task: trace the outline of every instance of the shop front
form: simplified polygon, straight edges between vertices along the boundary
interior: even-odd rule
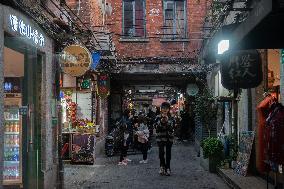
[[[101,80],[101,75],[96,74],[90,70],[92,63],[92,56],[88,49],[81,45],[69,45],[63,49],[60,61],[64,72],[61,75],[61,90],[60,94],[62,111],[62,124],[63,122],[62,132],[63,140],[62,138],[63,146],[61,151],[61,155],[64,160],[68,160],[72,163],[82,163],[93,164],[95,160],[95,153],[96,141],[100,134],[100,125],[104,126],[98,115],[101,109],[99,96],[96,94],[96,90],[103,90],[102,86],[105,82]]]
[[[0,179],[4,186],[9,188],[46,188],[56,184],[56,145],[51,145],[56,143],[56,136],[51,122],[52,117],[56,117],[56,104],[55,91],[53,87],[55,82],[55,67],[52,66],[53,60],[53,42],[35,22],[18,11],[4,5],[0,5],[0,81],[0,102],[1,106],[0,111],[1,136],[0,149],[0,160],[1,164]]]
[[[275,187],[277,182],[283,183],[283,157],[276,161],[269,158],[268,153],[272,144],[274,150],[278,153],[283,153],[283,148],[280,133],[269,130],[271,126],[267,121],[269,117],[279,114],[268,114],[274,111],[276,106],[271,106],[273,101],[274,103],[283,102],[283,63],[282,58],[283,39],[282,30],[278,30],[278,25],[283,22],[283,3],[279,0],[272,1],[270,0],[262,0],[258,1],[252,1],[252,10],[247,14],[247,18],[242,23],[233,24],[222,27],[208,44],[208,47],[203,50],[204,60],[214,57],[219,59],[227,53],[217,55],[217,44],[223,40],[229,41],[229,47],[227,52],[236,53],[249,49],[258,52],[261,60],[255,66],[259,67],[262,72],[261,74],[251,74],[251,76],[255,75],[259,75],[257,85],[250,87],[244,87],[240,90],[235,90],[238,94],[236,98],[231,95],[229,99],[223,99],[231,101],[231,107],[224,106],[224,112],[225,116],[223,120],[224,125],[219,133],[225,132],[238,134],[237,139],[238,148],[239,152],[238,157],[239,165],[244,169],[237,169],[241,167],[237,166],[235,170],[238,174],[245,175],[252,173],[263,176],[267,173],[271,174],[271,178],[275,178]],[[249,74],[246,70],[253,69],[251,61],[256,60],[250,55],[247,59],[243,59],[242,63],[238,63],[240,69],[246,69],[244,72],[240,71],[235,73]],[[224,77],[224,75],[234,75],[231,66],[223,76],[223,82],[236,82],[236,80]],[[282,124],[275,124],[272,130],[281,130]],[[244,85],[249,85],[254,79],[246,79]],[[272,133],[277,133],[271,141],[266,140],[273,135]],[[230,66],[231,60],[223,63],[226,66]],[[231,120],[226,119],[228,114]],[[276,121],[282,122],[281,118]],[[272,119],[276,120],[277,116]],[[247,156],[242,156],[243,153]]]
[[[95,156],[94,152],[96,136],[96,133],[98,133],[99,125],[96,125],[96,98],[95,94],[92,90],[93,88],[93,84],[87,84],[92,82],[90,78],[85,78],[81,77],[76,78],[62,73],[62,85],[60,95],[61,99],[62,113],[62,121],[63,125],[62,129],[63,139],[63,146],[61,154],[64,160],[71,160],[72,163],[88,163],[93,164]]]

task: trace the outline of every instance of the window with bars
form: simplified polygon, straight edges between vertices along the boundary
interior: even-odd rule
[[[186,0],[164,0],[163,3],[164,24],[163,29],[163,34],[164,38],[179,39],[185,38],[187,37],[186,24]]]
[[[123,3],[123,37],[128,38],[134,38],[136,37],[141,38],[145,37],[146,33],[145,31],[146,27],[145,28],[146,23],[145,18],[145,0],[124,0]]]

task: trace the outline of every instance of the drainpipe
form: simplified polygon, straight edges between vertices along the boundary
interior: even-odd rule
[[[55,97],[56,95],[57,116],[58,119],[57,124],[57,135],[58,155],[58,163],[57,180],[57,189],[63,189],[64,187],[64,172],[63,163],[61,155],[62,146],[62,111],[60,93],[60,83],[61,75],[59,63],[56,60],[56,71],[55,78],[56,92]]]
[[[58,174],[57,185],[57,189],[63,189],[64,187],[64,172],[63,163],[61,155],[62,145],[62,121],[61,119],[62,115],[61,106],[58,102],[57,110],[58,108]]]
[[[234,93],[233,106],[233,124],[234,138],[237,143],[238,141],[238,103],[237,99],[238,93],[238,89],[234,89]]]
[[[79,16],[81,8],[81,0],[78,0],[77,14],[77,16]]]
[[[4,81],[4,57],[3,59],[4,51],[4,33],[3,22],[4,14],[3,16],[4,10],[0,3],[0,97],[1,95],[0,102],[0,171],[0,189],[4,188],[3,187],[2,182],[3,184],[3,179],[4,161],[4,118],[4,85],[3,87]]]

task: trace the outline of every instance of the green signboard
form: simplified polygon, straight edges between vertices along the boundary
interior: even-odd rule
[[[89,89],[90,87],[90,80],[88,79],[84,80],[83,81],[81,84],[81,88],[84,89]]]

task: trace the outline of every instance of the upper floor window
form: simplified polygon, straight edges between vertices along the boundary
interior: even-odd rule
[[[163,3],[164,24],[163,29],[163,34],[165,38],[170,38],[174,39],[181,38],[186,38],[186,0],[164,0]]]
[[[145,11],[145,0],[124,0],[123,3],[123,36],[126,37],[145,37]]]

